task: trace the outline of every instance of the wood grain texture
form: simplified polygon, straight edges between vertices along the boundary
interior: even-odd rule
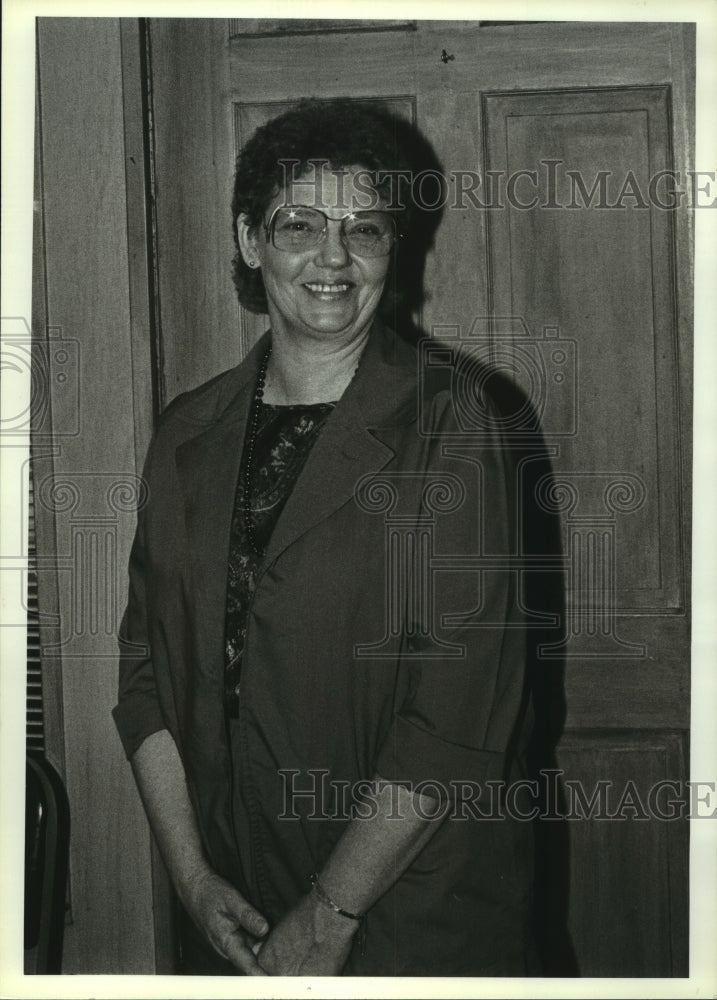
[[[150,27],[156,157],[156,207],[158,231],[159,289],[162,323],[162,359],[160,410],[179,393],[195,386],[240,361],[239,308],[231,277],[231,263],[234,253],[230,208],[234,163],[228,99],[228,63],[225,52],[226,21],[152,19]]]
[[[414,21],[389,20],[314,19],[296,18],[286,20],[263,18],[258,19],[244,18],[235,18],[228,21],[228,36],[230,41],[236,37],[265,37],[275,35],[288,36],[305,34],[316,35],[327,33],[400,31],[415,30],[416,25]]]
[[[644,503],[616,519],[617,597],[620,609],[679,611],[684,607],[683,518],[678,470],[681,460],[679,369],[677,365],[676,298],[673,277],[674,233],[670,213],[649,204],[650,177],[673,166],[668,130],[669,92],[661,88],[486,96],[488,167],[508,176],[522,170],[535,171],[539,185],[525,185],[519,196],[526,204],[539,190],[540,203],[585,205],[570,171],[579,174],[589,192],[601,170],[606,172],[604,206],[623,204],[624,208],[549,208],[531,212],[509,207],[490,213],[493,309],[497,314],[523,317],[536,340],[540,340],[544,323],[554,323],[576,345],[575,392],[547,390],[559,399],[542,422],[548,439],[569,424],[572,408],[577,407],[580,426],[575,435],[564,435],[555,473],[585,469],[617,478],[624,472],[637,477],[644,488]],[[579,516],[601,518],[609,514],[600,496],[586,497],[590,483],[582,481]],[[545,162],[557,161],[555,195],[549,198]],[[619,199],[629,175],[635,178],[637,195]]]
[[[644,657],[619,660],[588,661],[577,657],[569,659],[566,666],[567,724],[572,726],[607,727],[665,727],[688,728],[690,717],[690,674],[689,647],[686,639],[688,620],[683,616],[644,616],[618,617],[617,634],[625,641],[647,646]]]
[[[683,797],[667,784],[657,793],[660,783],[683,781],[686,753],[685,735],[678,732],[629,731],[617,734],[583,732],[567,732],[557,755],[564,791],[567,784],[580,787],[590,800],[600,782],[604,782],[604,810],[596,803],[596,812],[588,819],[589,810],[579,806],[576,793],[567,793],[565,808],[574,817],[568,821],[570,883],[571,887],[568,923],[582,976],[619,975],[667,977],[687,975],[687,895],[686,862],[688,827]],[[656,885],[664,886],[665,892],[655,893]]]
[[[115,630],[120,592],[126,589],[126,566],[135,523],[131,509],[121,516],[108,501],[110,490],[130,478],[136,470],[134,403],[119,22],[115,19],[41,19],[38,27],[42,122],[43,206],[46,249],[46,321],[78,344],[79,412],[69,412],[57,385],[51,389],[57,451],[52,468],[38,463],[36,471],[39,492],[45,482],[45,515],[55,518],[56,549],[43,554],[57,572],[61,644],[51,655],[53,663],[62,665],[65,776],[72,814],[71,857],[72,924],[65,934],[64,971],[88,973],[147,972],[154,968],[148,832],[142,808],[109,713],[116,700],[117,675]],[[77,433],[63,435],[77,419]]]
[[[295,94],[323,96],[352,95],[358,91],[381,94],[387,77],[403,76],[403,92],[446,90],[455,92],[553,87],[558,77],[564,87],[592,87],[599,80],[602,85],[641,85],[646,81],[669,82],[672,72],[670,56],[670,24],[628,24],[577,22],[556,24],[516,25],[498,32],[481,29],[476,22],[419,21],[415,32],[374,34],[366,45],[358,36],[310,36],[290,38],[234,39],[230,52],[233,85],[240,90],[263,93],[267,99],[278,99],[292,89]],[[440,57],[444,48],[456,58],[444,64]]]
[[[146,87],[145,49],[146,41],[137,19],[121,19],[120,30],[122,73],[125,184],[126,188],[129,301],[130,310],[132,382],[134,389],[134,420],[135,470],[140,475],[153,430],[155,413],[158,406],[156,380],[159,346],[155,341],[157,336],[153,281],[151,277],[155,263],[152,227],[150,162],[151,138],[146,129],[143,91]]]

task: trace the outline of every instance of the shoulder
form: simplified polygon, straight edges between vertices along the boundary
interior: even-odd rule
[[[499,444],[504,419],[498,391],[501,376],[487,361],[485,354],[470,350],[470,345],[457,338],[452,341],[422,335],[409,339],[384,326],[376,341],[380,350],[372,349],[370,368],[359,381],[358,389],[369,427],[383,430],[403,428],[405,435],[413,434],[426,441],[445,442],[466,436],[474,443],[494,447]]]
[[[472,353],[459,341],[453,342],[425,336],[409,343],[396,336],[397,351],[397,370],[400,369],[402,382],[411,387],[409,408],[422,428],[437,434],[462,432],[470,435],[481,434],[494,429],[500,421],[494,369]]]
[[[416,345],[419,395],[419,410],[425,413],[433,411],[438,419],[454,424],[454,430],[475,441],[494,445],[505,444],[505,434],[513,428],[526,434],[535,434],[537,427],[535,416],[523,391],[516,383],[514,367],[496,360],[492,349],[483,342],[479,343],[457,339],[453,341],[426,337]]]
[[[157,422],[156,437],[161,440],[167,437],[178,439],[193,437],[212,424],[254,383],[260,360],[266,349],[267,337],[265,333],[240,363],[194,388],[175,397],[163,411]]]
[[[176,452],[184,443],[199,437],[213,426],[229,409],[241,406],[242,400],[254,384],[257,352],[255,347],[240,364],[217,375],[196,387],[175,397],[163,411],[157,420],[145,465],[145,475],[155,474],[161,476],[166,475],[174,465]]]
[[[393,396],[393,415],[382,426],[383,440],[397,453],[422,468],[449,469],[458,458],[455,446],[468,447],[474,460],[495,471],[494,484],[502,477],[512,481],[520,443],[512,429],[522,417],[524,402],[507,374],[491,363],[486,351],[471,350],[471,343],[423,337],[413,343],[397,345],[397,366],[392,370],[401,372],[402,389]],[[537,441],[534,430],[530,441]]]
[[[189,425],[197,427],[211,422],[222,399],[226,397],[231,397],[240,386],[242,373],[246,362],[242,363],[217,375],[211,379],[190,390],[181,393],[168,404],[159,417],[157,424],[158,432],[174,426]]]
[[[366,364],[360,369],[357,390],[370,427],[409,427],[418,423],[422,425],[428,414],[436,410],[447,413],[451,410],[452,384],[454,361],[451,349],[431,338],[418,336],[409,339],[387,327],[382,327],[370,345]]]

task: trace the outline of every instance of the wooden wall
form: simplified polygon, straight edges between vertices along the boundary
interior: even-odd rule
[[[128,253],[128,201],[136,192],[143,159],[131,127],[141,109],[123,106],[123,56],[135,52],[132,29],[113,18],[38,21],[39,113],[39,187],[42,208],[36,225],[34,334],[45,342],[48,359],[53,447],[37,443],[34,471],[38,518],[40,608],[59,611],[59,627],[46,621],[43,631],[48,756],[65,778],[71,808],[70,921],[66,929],[63,971],[70,973],[153,972],[155,961],[148,827],[110,715],[117,689],[116,632],[126,593],[126,567],[134,529],[138,463],[147,445],[150,427],[149,344],[144,337],[146,310],[141,309],[142,271]],[[124,99],[132,102],[131,86]]]

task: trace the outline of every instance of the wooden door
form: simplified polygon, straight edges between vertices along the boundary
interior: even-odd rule
[[[691,360],[691,237],[687,210],[664,211],[665,187],[650,190],[650,181],[660,170],[675,170],[682,179],[692,167],[692,33],[688,25],[556,23],[505,25],[447,22],[402,22],[356,31],[327,22],[295,35],[275,23],[273,36],[257,37],[249,22],[154,20],[150,22],[155,168],[162,403],[240,360],[265,323],[240,312],[231,283],[232,242],[229,207],[234,156],[250,128],[303,95],[389,99],[428,136],[454,188],[425,271],[430,296],[421,315],[424,330],[510,357],[514,377],[539,413],[554,469],[554,482],[537,483],[543,505],[560,519],[566,583],[566,612],[541,653],[545,671],[564,671],[566,715],[556,760],[561,794],[574,818],[562,824],[562,852],[551,860],[558,894],[547,972],[593,976],[685,976],[687,963],[687,823],[666,818],[669,809],[653,790],[664,781],[685,782],[689,724],[689,512]],[[586,803],[596,793],[591,818],[578,818]],[[491,175],[498,187],[498,203],[486,193]]]

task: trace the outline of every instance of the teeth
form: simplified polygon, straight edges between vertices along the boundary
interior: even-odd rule
[[[306,287],[310,289],[312,292],[325,293],[336,293],[348,291],[349,285],[347,284],[329,284],[307,283]]]

